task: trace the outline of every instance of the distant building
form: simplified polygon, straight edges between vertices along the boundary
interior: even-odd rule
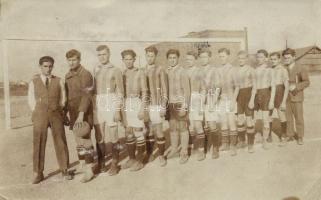
[[[202,48],[206,47],[210,49],[213,55],[211,59],[211,63],[218,64],[217,53],[218,49],[225,47],[231,50],[231,63],[235,63],[237,53],[241,48],[240,42],[237,42],[237,40],[242,40],[244,43],[244,49],[247,49],[248,46],[247,41],[247,30],[246,28],[243,30],[206,30],[198,32],[191,32],[180,38],[204,38],[204,42],[193,43],[189,42],[162,42],[155,44],[155,45],[159,51],[159,55],[157,58],[158,63],[163,66],[167,66],[166,54],[167,50],[172,48],[179,49],[182,58],[186,52],[192,50],[197,51]],[[211,39],[217,39],[217,42],[206,42],[206,38]],[[184,65],[184,61],[185,60],[181,59],[181,64]]]
[[[320,72],[321,72],[321,49],[317,46],[309,46],[307,47],[295,49],[296,53],[296,63],[297,63],[307,68],[311,73]]]

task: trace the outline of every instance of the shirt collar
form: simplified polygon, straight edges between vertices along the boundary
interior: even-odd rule
[[[266,63],[262,63],[264,64],[257,66],[260,67],[267,67],[267,64]]]
[[[101,68],[105,68],[103,67],[110,68],[115,67],[109,62],[106,64],[101,64],[97,67]]]
[[[134,67],[130,69],[128,68],[125,70],[133,71],[137,71],[139,69],[136,67]]]
[[[175,69],[179,67],[178,63],[176,66],[169,66],[168,69],[169,70]]]
[[[66,73],[66,78],[68,78],[78,75],[83,69],[84,68],[80,65],[77,69],[73,70],[71,68],[67,74]]]
[[[147,63],[146,69],[147,67],[147,69],[156,67],[156,65],[155,64],[149,65]]]

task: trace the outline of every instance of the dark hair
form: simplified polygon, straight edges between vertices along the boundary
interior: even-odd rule
[[[226,48],[220,48],[218,51],[218,53],[220,53],[224,52],[228,55],[230,55],[230,50]]]
[[[201,55],[203,53],[207,53],[210,58],[212,55],[212,53],[209,48],[203,48],[199,50],[198,55]]]
[[[190,55],[194,57],[196,60],[198,57],[198,56],[197,52],[193,51],[189,51],[185,54],[188,55]]]
[[[39,65],[41,65],[45,62],[50,62],[53,66],[54,64],[54,59],[50,56],[44,56],[40,58],[39,61]]]
[[[288,48],[286,49],[282,52],[282,56],[289,55],[289,54],[293,56],[296,56],[296,53],[294,49]]]
[[[281,56],[279,52],[272,52],[270,55],[270,57],[274,56],[278,56],[276,57],[281,58]]]
[[[261,49],[256,52],[257,54],[262,53],[263,53],[265,57],[269,57],[269,53],[264,49]]]
[[[248,58],[248,52],[243,50],[242,50],[240,51],[239,51],[237,55],[239,56],[240,55],[246,55]]]
[[[148,52],[153,52],[156,56],[158,53],[158,49],[154,46],[150,46],[146,48],[145,49],[146,54]]]
[[[66,54],[66,57],[67,59],[75,56],[79,59],[81,58],[81,54],[78,50],[74,49],[69,50]]]
[[[175,49],[169,49],[166,54],[166,57],[167,59],[170,54],[176,54],[178,58],[179,56],[180,58],[180,54],[179,50]]]
[[[121,52],[122,59],[123,58],[127,55],[130,55],[134,58],[136,58],[136,54],[132,49],[128,49]]]
[[[108,46],[106,45],[99,45],[98,47],[97,45],[96,51],[108,50],[107,51],[109,54],[110,50]]]

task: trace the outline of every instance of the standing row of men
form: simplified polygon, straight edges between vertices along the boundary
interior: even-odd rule
[[[155,46],[145,48],[147,65],[145,69],[135,68],[136,53],[132,50],[124,50],[121,54],[126,70],[122,72],[119,68],[110,63],[110,49],[105,45],[101,45],[96,48],[100,65],[95,68],[93,77],[80,63],[81,53],[74,49],[67,52],[66,56],[70,69],[64,80],[50,74],[54,65],[54,58],[47,56],[40,58],[39,63],[41,73],[34,76],[29,86],[29,100],[34,128],[34,152],[33,156],[35,177],[33,183],[40,183],[43,179],[45,147],[48,127],[51,127],[58,162],[64,179],[72,179],[72,175],[68,172],[69,158],[64,125],[68,125],[75,135],[78,156],[83,174],[81,182],[89,182],[93,177],[94,147],[90,133],[93,126],[95,133],[99,170],[114,175],[119,172],[119,157],[121,146],[119,142],[118,127],[121,122],[125,128],[126,144],[129,158],[122,168],[136,171],[143,168],[145,155],[152,158],[155,140],[157,145],[160,166],[166,166],[166,159],[179,154],[181,164],[186,163],[190,155],[189,148],[192,144],[197,152],[197,160],[204,160],[206,156],[207,139],[211,138],[213,159],[219,158],[219,151],[230,150],[232,156],[237,155],[237,147],[243,148],[247,146],[250,153],[254,152],[255,125],[254,111],[258,111],[264,127],[259,132],[263,135],[262,144],[264,150],[268,148],[267,143],[272,141],[271,124],[272,109],[276,109],[281,123],[280,146],[296,137],[298,144],[303,144],[304,123],[303,118],[303,90],[310,84],[307,71],[295,63],[295,51],[291,49],[283,50],[284,65],[281,64],[281,55],[277,52],[269,54],[264,50],[257,51],[258,66],[254,68],[248,65],[248,54],[244,50],[238,53],[239,66],[232,66],[229,62],[230,51],[224,47],[218,51],[221,64],[218,68],[209,64],[212,53],[209,49],[202,49],[197,52],[190,51],[185,54],[187,66],[179,66],[180,51],[176,49],[169,49],[166,54],[169,66],[167,70],[155,63],[158,51]],[[169,121],[170,149],[169,153],[165,158],[165,136],[163,130],[163,123],[165,119]],[[109,171],[106,166],[106,137],[112,144],[112,162]],[[266,64],[270,57],[272,68]],[[195,65],[198,58],[200,65]],[[293,129],[296,124],[296,135]]]

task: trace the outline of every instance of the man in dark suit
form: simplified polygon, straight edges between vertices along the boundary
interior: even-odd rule
[[[62,111],[66,99],[63,81],[58,77],[54,76],[51,74],[54,64],[54,59],[49,56],[40,57],[39,64],[41,73],[34,76],[32,80],[29,84],[28,93],[28,102],[29,106],[32,111],[33,133],[33,168],[35,175],[34,179],[32,183],[37,184],[41,182],[44,178],[43,174],[45,158],[45,150],[48,131],[48,127],[50,127],[52,133],[56,155],[63,178],[68,180],[73,179],[67,170],[69,165],[69,156],[65,133]]]
[[[286,111],[287,125],[288,125],[287,129],[288,141],[292,141],[295,135],[294,130],[294,125],[296,129],[297,142],[299,145],[303,145],[304,127],[303,107],[304,95],[304,89],[308,87],[310,83],[309,79],[308,72],[304,67],[299,65],[295,63],[295,57],[296,53],[293,49],[287,48],[289,49],[284,50],[282,54],[284,58],[284,63],[289,73],[289,93],[286,105]]]

